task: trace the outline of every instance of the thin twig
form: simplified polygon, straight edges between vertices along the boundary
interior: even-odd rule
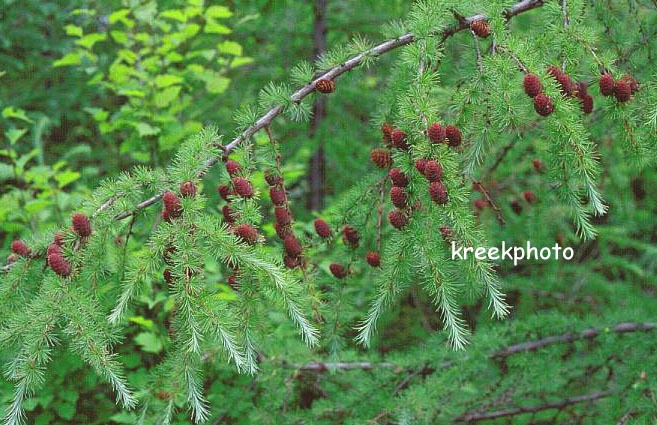
[[[539,405],[529,406],[523,406],[495,411],[478,413],[467,413],[456,419],[461,422],[476,422],[494,419],[528,413],[534,413],[551,409],[562,409],[568,406],[579,403],[595,401],[613,394],[612,391],[607,390],[574,397],[567,398],[556,402],[552,402]]]
[[[471,176],[471,179],[474,185],[477,186],[486,199],[489,204],[495,213],[498,221],[503,227],[506,223],[501,210],[497,204],[494,201],[489,192],[483,184],[478,180]]]

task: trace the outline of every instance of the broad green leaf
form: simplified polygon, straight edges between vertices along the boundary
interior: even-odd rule
[[[153,328],[154,323],[151,319],[147,319],[142,316],[134,316],[129,318],[129,321],[137,324],[146,328],[151,329]]]
[[[76,411],[76,407],[75,403],[65,402],[58,402],[53,404],[52,406],[60,418],[68,421],[74,418]]]
[[[124,95],[129,97],[142,98],[143,98],[147,95],[144,91],[136,89],[122,89],[117,92],[120,95]]]
[[[230,64],[231,68],[236,68],[245,65],[250,64],[254,62],[254,59],[250,57],[238,57],[233,60]]]
[[[96,33],[92,33],[86,35],[75,41],[75,44],[84,47],[89,50],[93,49],[93,46],[98,42],[106,40],[107,36],[106,34]]]
[[[155,106],[159,108],[164,108],[170,105],[172,101],[174,101],[178,96],[181,90],[181,86],[171,86],[155,94],[154,99]]]
[[[26,154],[20,156],[16,162],[16,167],[20,175],[23,172],[25,165],[31,160],[36,157],[41,153],[40,150],[35,148]]]
[[[219,34],[229,34],[231,33],[231,29],[224,25],[219,24],[212,19],[208,19],[204,28],[204,32],[206,33]]]
[[[228,7],[214,5],[207,8],[205,15],[206,19],[217,18],[230,18],[233,14],[232,12]]]
[[[72,16],[81,15],[96,16],[96,10],[92,9],[91,9],[77,8],[79,9],[75,9],[69,13]]]
[[[100,108],[84,107],[84,111],[90,114],[96,122],[101,122],[106,121],[109,115],[109,112]]]
[[[11,106],[7,106],[9,107],[4,108],[1,115],[5,118],[14,118],[22,120],[31,124],[34,124],[34,121],[28,118],[24,110],[19,108],[15,109]]]
[[[166,10],[161,12],[160,15],[162,18],[167,18],[179,21],[180,22],[186,22],[187,18],[185,14],[182,10],[176,9],[172,9],[170,10]]]
[[[136,62],[137,58],[137,54],[136,54],[132,51],[128,49],[122,49],[117,52],[117,60],[122,60],[127,63],[127,64],[132,65]]]
[[[67,170],[63,172],[55,175],[54,178],[58,184],[58,188],[61,189],[74,182],[78,180],[82,176],[78,171]]]
[[[163,350],[163,345],[161,340],[155,333],[149,332],[143,332],[134,337],[135,343],[141,347],[142,351],[152,353],[158,353]]]
[[[53,66],[56,67],[68,66],[79,65],[81,64],[81,60],[80,55],[76,52],[72,52],[67,54],[61,58],[53,62]]]
[[[184,34],[185,38],[188,39],[192,38],[197,35],[200,31],[201,27],[197,24],[189,24],[184,27],[182,31],[182,34]]]
[[[176,75],[166,74],[156,76],[155,80],[155,84],[157,88],[165,88],[175,84],[181,83],[184,79]]]
[[[154,127],[147,123],[143,122],[138,122],[135,126],[139,136],[142,137],[150,136],[159,134],[161,131],[161,129],[157,127]]]
[[[212,78],[206,79],[206,88],[208,92],[214,94],[223,93],[228,87],[230,83],[230,79],[222,76],[217,75]]]
[[[113,30],[114,31],[110,31],[110,35],[112,38],[116,43],[124,45],[128,43],[129,39],[128,35],[127,33],[123,31]]]
[[[0,162],[0,181],[4,181],[15,178],[14,177],[14,171],[12,166],[3,162]]]
[[[109,23],[112,25],[118,22],[123,23],[126,27],[131,28],[134,26],[134,21],[127,16],[131,13],[130,9],[120,9],[110,14],[109,19]]]
[[[66,35],[71,36],[82,37],[83,35],[83,31],[81,27],[74,25],[70,24],[65,26]]]
[[[238,43],[233,41],[226,41],[217,44],[217,48],[219,52],[236,56],[242,56],[243,50],[242,46]]]
[[[13,128],[7,131],[6,132],[6,137],[8,138],[10,145],[14,145],[23,135],[27,133],[27,129],[19,129]]]
[[[131,68],[119,62],[115,62],[110,66],[109,73],[109,80],[120,84],[126,82],[130,75],[132,70]]]
[[[47,208],[54,204],[52,200],[46,199],[35,199],[27,202],[24,207],[24,211],[28,214],[34,214]]]
[[[166,54],[166,60],[172,63],[176,63],[181,62],[184,58],[180,53],[173,51]]]

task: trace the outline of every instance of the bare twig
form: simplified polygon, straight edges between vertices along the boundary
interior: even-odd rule
[[[469,423],[482,421],[517,415],[527,413],[534,413],[551,409],[560,409],[575,404],[595,401],[613,394],[611,391],[602,391],[564,399],[556,402],[552,402],[539,405],[529,406],[523,406],[495,411],[478,413],[467,413],[456,419],[461,422],[469,422]]]
[[[481,182],[473,177],[471,177],[472,182],[477,186],[488,202],[495,213],[498,221],[503,227],[506,223],[501,210],[494,201],[489,192]]]
[[[490,357],[496,359],[504,358],[517,353],[536,350],[543,347],[559,343],[567,343],[582,339],[592,339],[604,332],[626,333],[631,332],[644,332],[651,331],[657,328],[657,323],[622,323],[610,328],[601,329],[599,328],[592,328],[586,329],[578,333],[570,333],[561,335],[551,336],[534,341],[526,342],[510,346],[498,351]]]

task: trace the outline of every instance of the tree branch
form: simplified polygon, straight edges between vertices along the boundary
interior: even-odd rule
[[[381,43],[371,49],[361,53],[324,73],[292,94],[290,98],[291,102],[298,103],[315,91],[315,83],[321,79],[334,79],[360,65],[365,58],[385,54],[393,50],[417,41],[416,36],[410,32],[399,37]],[[276,105],[226,145],[222,147],[226,156],[241,143],[247,140],[270,123],[285,110],[285,105]],[[465,18],[460,22],[442,31],[438,31],[433,35],[441,35],[441,44],[452,36],[461,31],[469,28],[470,22],[488,18],[480,14]],[[544,0],[523,0],[510,7],[504,15],[507,20],[512,17],[543,5]],[[125,211],[116,215],[115,220],[122,220],[159,201],[163,193],[159,193],[140,203],[131,211]],[[221,160],[222,156],[217,156],[207,161],[199,174],[199,178],[205,175],[208,169]],[[109,200],[102,205],[107,209],[115,200]]]
[[[594,401],[611,395],[613,391],[602,391],[564,399],[557,402],[552,402],[539,405],[529,406],[523,406],[495,411],[476,413],[467,413],[458,418],[457,421],[462,422],[475,422],[494,419],[528,413],[534,413],[545,410],[552,409],[560,409],[578,403]]]

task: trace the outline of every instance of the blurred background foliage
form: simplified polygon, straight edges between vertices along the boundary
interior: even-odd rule
[[[604,329],[617,323],[655,321],[657,270],[657,171],[653,165],[638,172],[624,157],[618,143],[624,128],[613,126],[600,109],[586,120],[604,166],[601,186],[610,206],[609,214],[597,220],[599,239],[581,243],[560,208],[549,202],[550,183],[531,165],[541,155],[541,129],[528,130],[521,141],[501,134],[482,166],[495,172],[481,177],[503,210],[508,225],[500,227],[489,208],[479,215],[490,240],[511,243],[531,239],[534,245],[548,246],[557,241],[576,250],[573,262],[526,262],[515,268],[505,263],[498,268],[514,312],[509,320],[492,323],[481,304],[468,305],[463,312],[475,336],[467,352],[452,352],[446,345],[441,322],[426,297],[412,287],[401,303],[386,313],[373,349],[364,351],[347,338],[339,339],[340,350],[307,351],[282,318],[262,335],[262,370],[256,377],[241,376],[219,362],[207,362],[206,385],[215,423],[449,423],[472,409],[494,410],[517,405],[534,405],[599,391],[613,391],[597,401],[501,419],[497,423],[654,423],[657,410],[657,345],[651,333],[618,334]],[[13,239],[66,222],[71,212],[100,180],[140,164],[156,167],[165,165],[182,139],[208,124],[216,124],[222,133],[232,134],[234,110],[257,101],[258,91],[270,81],[287,81],[291,67],[322,52],[314,36],[323,1],[247,0],[221,2],[185,1],[1,0],[0,19],[0,248],[6,254]],[[372,124],[397,53],[385,56],[373,67],[348,74],[339,80],[337,94],[324,101],[325,115],[314,124],[277,120],[272,129],[282,148],[284,170],[295,216],[302,223],[317,215],[312,202],[311,164],[319,146],[323,149],[322,205],[329,211],[374,169],[368,154],[380,141],[378,126]],[[111,392],[71,354],[60,355],[43,388],[27,405],[30,423],[108,424],[133,423],[136,417],[115,407]],[[657,18],[654,3],[635,1],[596,2],[591,8],[598,20],[594,29],[605,36],[599,45],[620,58],[620,66],[642,82],[654,79]],[[167,345],[167,296],[154,290],[142,298],[125,343],[119,348],[131,382],[138,387]],[[357,34],[380,41],[381,25],[405,16],[410,2],[395,0],[376,1],[330,0],[324,15],[326,46],[345,43]],[[459,86],[475,67],[473,38],[464,32],[451,40],[441,67],[445,94]],[[341,289],[335,325],[343,337],[364,311],[371,292],[367,272]],[[489,356],[501,347],[554,334],[580,331],[590,326],[603,329],[600,337],[514,355],[502,361]],[[310,361],[364,361],[375,365],[371,370],[312,371],[300,367]],[[527,29],[541,21],[540,10],[513,20],[513,27]],[[216,205],[218,176],[211,173],[204,188]],[[530,205],[522,201],[523,190],[534,190],[539,202]],[[0,400],[8,402],[12,386],[0,380]],[[177,423],[187,423],[187,413],[181,412]]]

